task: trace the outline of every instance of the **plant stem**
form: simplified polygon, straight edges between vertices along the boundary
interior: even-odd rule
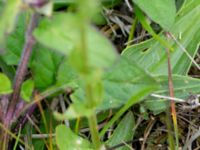
[[[12,117],[13,117],[16,106],[19,100],[21,88],[22,82],[23,84],[24,79],[27,69],[27,65],[32,52],[33,45],[35,44],[35,40],[32,35],[32,31],[34,30],[37,25],[37,22],[38,14],[34,13],[31,18],[26,34],[26,40],[22,54],[20,62],[18,67],[17,70],[14,81],[13,88],[13,92],[11,96],[10,102],[8,107],[6,117],[4,122],[6,127],[9,127],[12,121]]]
[[[83,64],[83,77],[85,81],[85,88],[87,103],[89,109],[93,109],[94,110],[91,116],[89,118],[88,116],[88,121],[91,134],[93,144],[96,150],[99,150],[101,145],[101,144],[98,131],[98,126],[96,117],[95,106],[95,101],[93,95],[94,92],[92,87],[93,81],[89,80],[87,76],[90,74],[89,69],[88,59],[88,55],[87,42],[86,43],[87,38],[86,33],[86,29],[87,21],[83,19],[83,26],[82,24],[80,28],[81,30],[81,42],[80,53],[82,58]]]
[[[126,47],[127,49],[131,44],[131,40],[134,39],[134,35],[137,23],[138,23],[138,20],[136,16],[135,19],[133,23],[132,24],[132,25],[129,35],[127,43],[128,43]]]
[[[22,54],[21,58],[15,77],[13,87],[13,92],[11,96],[10,102],[9,102],[7,110],[4,118],[3,121],[5,128],[10,129],[13,121],[15,119],[14,117],[15,111],[18,111],[16,107],[19,101],[20,95],[21,86],[24,80],[25,75],[27,70],[27,66],[32,50],[34,43],[35,45],[35,40],[32,35],[32,31],[34,30],[37,25],[37,22],[38,14],[34,13],[31,18],[26,34],[26,40]],[[7,150],[9,143],[9,136],[7,132],[4,132],[2,136],[3,138],[2,140],[4,145],[3,149]]]
[[[166,111],[166,119],[165,117],[168,132],[168,139],[169,147],[171,150],[175,150],[175,143],[173,135],[172,118],[171,120],[170,108],[169,107]]]
[[[178,150],[179,146],[178,130],[177,117],[176,113],[175,102],[173,101],[170,102],[171,107],[171,111],[172,117],[174,128],[176,143],[176,148],[174,149]],[[172,73],[170,59],[170,53],[169,49],[166,49],[168,61],[168,81],[169,91],[170,97],[174,97],[174,91],[172,77]]]
[[[100,138],[99,137],[98,128],[96,116],[95,111],[94,111],[93,115],[89,117],[88,118],[89,126],[91,134],[92,140],[93,143],[96,150],[99,150],[101,145]]]

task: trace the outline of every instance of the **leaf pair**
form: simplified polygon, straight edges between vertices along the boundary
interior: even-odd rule
[[[12,89],[11,83],[9,79],[5,74],[1,73],[0,74],[0,95],[4,95],[12,93],[13,90]],[[34,86],[34,84],[32,80],[26,80],[22,85],[21,93],[20,94],[23,100],[28,101],[30,101],[30,97],[31,98]]]

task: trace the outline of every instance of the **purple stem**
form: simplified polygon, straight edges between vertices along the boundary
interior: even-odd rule
[[[35,40],[33,36],[32,37],[32,33],[36,26],[37,26],[38,14],[34,13],[31,18],[31,20],[26,33],[26,40],[21,58],[16,74],[13,87],[13,92],[11,96],[10,102],[8,107],[6,116],[4,122],[5,127],[7,127],[9,128],[12,123],[13,119],[13,116],[18,102],[20,97],[20,94],[21,86],[24,80],[27,69],[27,65],[31,54],[32,52],[33,45],[35,44]]]

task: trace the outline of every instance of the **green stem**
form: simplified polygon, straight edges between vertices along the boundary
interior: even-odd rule
[[[170,110],[169,107],[166,111],[166,122],[168,133],[168,139],[170,150],[175,150],[175,143],[173,135],[172,122],[171,115],[170,114]]]
[[[95,110],[93,114],[93,115],[89,117],[88,118],[89,126],[91,134],[92,140],[93,143],[96,150],[99,150],[101,145],[100,139],[98,131],[97,118],[96,117]]]
[[[91,134],[92,141],[95,148],[95,150],[99,150],[101,145],[101,144],[98,131],[98,126],[96,117],[96,113],[94,108],[95,104],[95,98],[94,100],[93,95],[94,91],[92,87],[93,82],[89,81],[88,80],[89,70],[90,69],[88,63],[88,51],[86,43],[86,38],[87,40],[86,33],[86,26],[83,24],[87,24],[87,21],[81,25],[80,30],[81,28],[81,48],[80,46],[82,61],[83,59],[83,72],[84,76],[83,77],[86,83],[85,88],[87,103],[89,108],[94,110],[91,116],[89,118],[88,116],[88,121]],[[83,22],[85,21],[84,19]]]
[[[91,134],[93,144],[96,150],[98,150],[100,148],[101,144],[99,135],[98,130],[98,126],[96,116],[95,111],[95,109],[90,117],[88,117],[89,126]],[[86,94],[88,106],[91,109],[93,109],[95,105],[94,103],[95,103],[92,93],[93,93],[93,90],[91,84],[93,83],[87,83],[86,88]]]

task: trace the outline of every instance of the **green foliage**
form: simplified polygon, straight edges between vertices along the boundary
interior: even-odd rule
[[[134,130],[133,129],[135,125],[135,122],[134,117],[132,112],[128,112],[124,117],[119,123],[117,127],[114,131],[114,132],[106,143],[109,147],[111,147],[124,142],[127,141],[133,140],[132,139],[134,134]],[[126,146],[123,146],[117,149],[121,150],[129,150],[130,148]]]
[[[80,25],[82,24],[80,21],[79,17],[74,14],[69,13],[67,14],[59,13],[54,16],[53,20],[48,19],[44,19],[40,24],[38,28],[35,30],[34,34],[36,38],[39,42],[52,49],[57,50],[62,53],[66,55],[70,55],[71,62],[75,67],[76,68],[81,70],[83,66],[83,62],[82,58],[76,59],[80,53],[79,53],[81,37]],[[85,33],[86,38],[85,40],[88,50],[88,62],[90,67],[92,68],[101,67],[99,68],[110,66],[116,59],[117,55],[115,52],[113,47],[109,41],[94,28],[87,24]]]
[[[68,150],[66,149],[75,150],[83,150],[81,149],[88,150],[92,150],[91,145],[88,141],[82,138],[71,131],[72,130],[64,125],[60,125],[56,127],[56,142],[60,150]]]
[[[56,84],[57,86],[61,86],[65,84],[69,84],[71,83],[78,84],[75,82],[78,78],[77,72],[70,66],[70,65],[67,58],[63,59],[63,60],[59,66],[56,77]]]
[[[11,83],[8,77],[2,73],[0,73],[0,86],[1,84],[0,89],[0,94],[2,95],[11,93],[12,91]]]
[[[194,1],[189,4],[182,9],[181,10],[176,18],[176,20],[174,24],[171,28],[171,32],[177,39],[186,49],[191,56],[195,55],[197,51],[197,46],[199,42],[200,37],[199,39],[200,34],[199,29],[199,25],[200,21],[196,19],[200,17],[200,2]],[[154,39],[151,39],[132,46],[128,48],[123,51],[122,55],[126,56],[131,61],[137,62],[140,66],[144,68],[150,72],[154,74],[163,74],[167,75],[167,58],[166,54],[165,49],[159,42]],[[171,62],[173,74],[177,74],[186,75],[188,72],[191,65],[191,61],[188,57],[172,39],[168,39],[174,50],[171,54]],[[181,34],[182,38],[179,38]],[[190,22],[187,21],[190,20]]]
[[[56,119],[61,120],[70,119],[74,119],[82,117],[87,117],[91,116],[93,112],[92,109],[88,108],[87,107],[84,103],[79,102],[75,102],[75,103],[70,105],[66,112],[62,114],[55,112],[54,115],[56,118]]]
[[[27,14],[26,13],[24,14],[19,15],[18,20],[18,22],[16,24],[16,28],[8,37],[7,35],[6,45],[5,49],[7,50],[3,53],[2,58],[8,65],[17,65],[19,62],[22,50],[23,50],[23,45],[25,41],[25,33],[27,21],[26,18],[27,18]]]
[[[14,1],[8,0],[3,9],[1,7],[0,30],[0,39],[6,50],[0,57],[0,66],[2,73],[0,73],[0,94],[3,95],[12,93],[11,82],[8,77],[13,81],[16,66],[17,66],[22,55],[22,50],[27,39],[25,32],[31,14],[37,12],[46,14],[47,16],[40,16],[38,27],[34,30],[33,35],[37,43],[33,48],[33,52],[28,65],[28,72],[26,80],[22,83],[20,96],[27,102],[31,102],[33,90],[39,91],[41,95],[45,97],[51,95],[48,100],[53,103],[55,98],[59,94],[64,94],[68,99],[68,91],[70,88],[73,92],[70,96],[71,103],[68,106],[66,112],[60,113],[54,112],[55,119],[68,121],[71,123],[77,121],[75,126],[73,123],[68,127],[64,125],[57,125],[57,121],[52,120],[52,113],[45,107],[44,113],[44,118],[39,119],[39,128],[43,133],[56,130],[56,136],[53,140],[53,146],[57,146],[60,150],[73,149],[87,150],[100,149],[102,142],[100,137],[103,137],[109,128],[114,125],[117,125],[111,137],[105,143],[110,147],[123,142],[133,139],[135,123],[134,117],[132,111],[125,114],[133,105],[141,103],[144,114],[146,108],[150,110],[155,114],[162,112],[168,107],[168,102],[149,96],[153,93],[163,95],[168,95],[168,77],[166,48],[173,49],[170,53],[175,97],[186,99],[191,92],[195,94],[200,92],[200,80],[187,76],[192,64],[190,60],[177,43],[179,42],[193,58],[197,53],[200,36],[200,0],[186,1],[177,1],[176,5],[174,0],[133,0],[135,5],[134,14],[140,22],[145,30],[151,34],[152,38],[134,45],[128,47],[119,55],[110,41],[99,32],[91,22],[98,24],[104,24],[105,20],[101,14],[101,3],[108,8],[116,6],[123,2],[120,0],[78,0],[74,1],[68,0],[56,0],[52,1],[46,6],[36,10],[28,6],[24,7],[24,12],[19,16],[15,31],[14,29],[15,21],[20,11],[21,1],[19,0]],[[79,119],[84,117],[84,127],[90,128],[91,140],[91,144],[86,137],[82,137],[78,135]],[[98,113],[108,112],[108,110],[114,110],[114,114],[103,128],[99,134],[98,128],[98,123],[108,118],[107,113],[99,118]],[[29,139],[29,144],[33,143],[35,149],[44,149],[49,143],[47,142]],[[157,34],[149,22],[148,17],[154,22],[159,24],[164,30]],[[61,11],[52,12],[52,5],[60,5]],[[176,40],[166,36],[164,31],[168,31],[175,36]],[[125,145],[119,149],[128,149]],[[176,14],[176,6],[179,10]],[[4,36],[12,31],[10,35]],[[71,128],[76,130],[75,134]],[[121,121],[118,120],[124,115]],[[32,133],[28,133],[30,138]],[[61,110],[57,108],[53,110]]]
[[[22,2],[19,0],[8,0],[6,3],[6,5],[4,9],[2,15],[1,13],[0,28],[0,41],[2,42],[4,38],[5,35],[11,32],[14,28],[15,21],[18,14],[20,10],[20,7]]]
[[[200,2],[196,1],[184,5],[178,15],[174,24],[171,28],[171,32],[177,39],[186,49],[191,56],[195,56],[197,52],[197,48],[200,38],[199,25],[200,21],[196,19],[200,16],[199,6],[200,8]],[[137,62],[139,65],[153,74],[158,75],[167,75],[167,58],[164,46],[154,39],[151,39],[132,46],[128,48],[123,51],[122,55],[128,58],[133,63]],[[174,50],[170,56],[171,58],[172,74],[187,75],[188,72],[191,65],[191,61],[185,53],[181,49],[174,40],[170,39],[166,39],[172,46]],[[147,101],[146,104],[147,108],[151,109],[156,113],[163,111],[166,107],[166,103],[161,101],[155,106],[159,105],[159,107],[152,107],[152,102]],[[187,90],[181,94],[175,93],[177,97],[187,98],[189,92],[193,91],[185,87],[187,87],[184,81],[184,77],[180,77],[182,84],[183,84],[181,88],[183,88]],[[167,91],[167,76],[166,78],[165,87]],[[199,85],[198,80],[195,85],[197,86]],[[163,108],[162,110],[160,109],[157,111],[158,108]],[[161,35],[162,38],[166,38],[165,37]],[[175,87],[179,85],[174,84]],[[174,79],[174,83],[177,79]],[[187,21],[189,18],[190,22]]]
[[[40,89],[43,90],[52,85],[55,84],[56,74],[58,70],[58,68],[61,62],[63,57],[59,54],[55,52],[49,50],[40,46],[36,49],[35,50],[33,55],[33,59],[30,67],[33,74],[33,78],[35,83],[35,86]]]
[[[173,75],[173,80],[175,97],[185,99],[192,93],[194,94],[198,94],[199,93],[200,83],[199,79],[195,79],[190,77],[178,75]],[[162,99],[156,99],[152,97],[147,97],[145,101],[144,100],[144,105],[155,114],[157,114],[164,111],[168,105],[169,103],[166,101]],[[168,76],[156,76],[157,81],[161,84],[161,88],[160,89],[155,91],[154,93],[162,95],[168,95]]]
[[[175,20],[176,10],[175,1],[173,0],[161,0],[163,1],[157,0],[150,0],[152,1],[146,0],[133,0],[133,2],[139,6],[151,19],[162,26],[165,30],[169,31],[171,26],[172,26]]]
[[[30,102],[31,101],[31,97],[33,92],[34,87],[34,83],[33,80],[29,79],[30,80],[27,80],[22,84],[21,95],[24,101],[25,100],[26,102]]]
[[[158,84],[149,74],[139,67],[136,63],[132,64],[126,59],[122,57],[115,66],[114,66],[104,75],[103,82],[104,92],[103,102],[99,105],[98,109],[101,110],[118,107],[126,103],[128,100],[139,92],[147,88],[151,88],[152,90],[156,88],[158,88]],[[82,88],[77,89],[73,95],[72,93],[72,99],[75,101],[85,101],[85,97],[84,96],[85,94],[83,90],[83,85]]]

